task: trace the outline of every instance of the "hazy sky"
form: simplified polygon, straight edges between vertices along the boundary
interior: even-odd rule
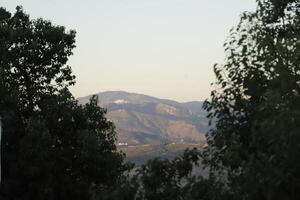
[[[243,11],[255,9],[255,0],[0,0],[0,5],[11,11],[18,5],[22,5],[25,11],[33,18],[41,17],[50,20],[55,23],[77,31],[76,48],[69,62],[77,78],[77,85],[70,90],[77,97],[108,90],[122,90],[141,93],[156,96],[162,98],[169,98],[181,101],[202,100],[208,97],[211,89],[210,84],[214,79],[212,67],[215,62],[222,62],[224,55],[222,45],[231,27],[237,24],[240,15]]]

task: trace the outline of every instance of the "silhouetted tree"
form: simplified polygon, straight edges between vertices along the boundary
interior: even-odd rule
[[[182,156],[179,156],[172,160],[155,158],[157,159],[150,160],[140,168],[137,172],[137,178],[141,184],[138,194],[138,199],[155,200],[153,199],[160,200],[158,199],[164,200],[173,199],[171,200],[179,199],[183,199],[183,192],[181,189],[187,180],[191,176],[192,170],[194,165],[198,164],[199,159],[199,155],[198,150],[194,149],[192,150],[186,150]]]
[[[300,12],[300,0],[258,0],[258,7],[256,12],[247,12],[242,15],[241,20],[237,27],[231,30],[231,34],[225,44],[226,60],[223,65],[216,65],[214,69],[217,79],[215,85],[216,89],[211,93],[211,99],[205,103],[205,107],[209,113],[209,117],[215,121],[215,128],[209,132],[209,147],[206,152],[212,169],[222,173],[223,177],[227,177],[227,184],[236,199],[298,199],[300,187],[300,126]]]
[[[68,86],[75,84],[75,78],[70,68],[66,63],[74,48],[75,36],[75,31],[66,32],[64,26],[55,26],[50,22],[42,19],[32,20],[23,11],[21,7],[17,7],[17,11],[13,14],[0,7],[0,114],[3,119],[2,169],[1,199],[24,200],[43,199],[47,200],[84,199],[91,199],[92,195],[100,188],[113,186],[124,170],[123,159],[124,155],[117,151],[115,144],[116,134],[113,123],[104,118],[106,111],[97,105],[97,98],[93,97],[88,104],[80,106],[69,91]]]
[[[184,153],[171,160],[167,159],[156,158],[151,160],[139,167],[133,168],[119,180],[118,184],[114,187],[109,188],[109,190],[104,190],[98,195],[104,200],[169,200],[196,200],[201,199],[206,200],[223,200],[230,199],[224,184],[212,176],[214,175],[203,177],[203,175],[195,174],[194,169],[198,167],[201,169],[199,165],[201,162],[199,150],[195,149],[189,150],[188,148]]]

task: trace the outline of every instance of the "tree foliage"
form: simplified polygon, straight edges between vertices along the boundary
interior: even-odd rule
[[[66,63],[75,45],[75,31],[67,32],[63,26],[57,26],[48,21],[41,19],[33,20],[23,11],[21,7],[17,7],[17,11],[13,14],[0,7],[0,114],[3,119],[2,162],[3,173],[1,188],[1,199],[16,199],[20,200],[39,199],[57,200],[62,199],[90,199],[93,193],[100,187],[108,187],[114,184],[124,169],[123,160],[124,155],[117,150],[115,145],[116,135],[114,125],[105,118],[106,111],[97,105],[97,98],[93,97],[87,105],[79,105],[67,88],[75,83],[75,78],[70,68]]]
[[[215,121],[216,127],[209,132],[209,147],[206,152],[210,163],[213,169],[225,174],[231,191],[237,199],[297,199],[300,187],[300,145],[300,51],[300,0],[258,0],[257,12],[247,12],[242,15],[241,20],[237,27],[232,29],[229,37],[224,45],[226,54],[226,59],[224,65],[216,65],[214,69],[217,79],[215,85],[216,89],[212,92],[211,99],[205,103],[205,107],[209,112],[209,117]]]
[[[209,176],[195,173],[195,168],[201,169],[200,151],[196,149],[187,149],[180,155],[171,160],[167,159],[157,158],[150,160],[141,166],[131,169],[128,174],[126,174],[121,178],[116,186],[99,193],[99,199],[108,200],[196,200],[200,199],[207,200],[221,200],[231,199],[225,188],[223,183],[218,181],[213,175]]]

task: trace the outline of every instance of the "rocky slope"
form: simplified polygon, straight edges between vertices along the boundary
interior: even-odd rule
[[[122,92],[124,91],[110,91],[96,94],[99,99],[99,105],[107,109],[107,117],[115,123],[118,134],[118,144],[121,146],[133,146],[147,144],[168,144],[172,143],[197,144],[205,144],[205,138],[204,134],[208,129],[207,120],[205,117],[206,113],[202,109],[202,102],[193,102],[181,103],[171,100],[161,99],[141,94]],[[90,96],[78,98],[78,101],[83,104],[88,103]]]

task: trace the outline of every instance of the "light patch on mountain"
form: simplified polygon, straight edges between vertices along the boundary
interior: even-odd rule
[[[118,143],[122,144],[133,145],[156,144],[180,143],[185,144],[205,144],[205,134],[208,129],[208,122],[206,118],[206,113],[202,108],[202,102],[193,102],[181,103],[171,100],[161,99],[141,94],[133,93],[129,93],[121,91],[110,91],[96,94],[98,97],[99,105],[107,109],[107,118],[114,122],[118,133]],[[79,103],[84,104],[88,102],[92,95],[86,97],[78,98]]]
[[[119,104],[124,104],[129,103],[129,102],[123,99],[120,99],[116,100],[112,103]]]

